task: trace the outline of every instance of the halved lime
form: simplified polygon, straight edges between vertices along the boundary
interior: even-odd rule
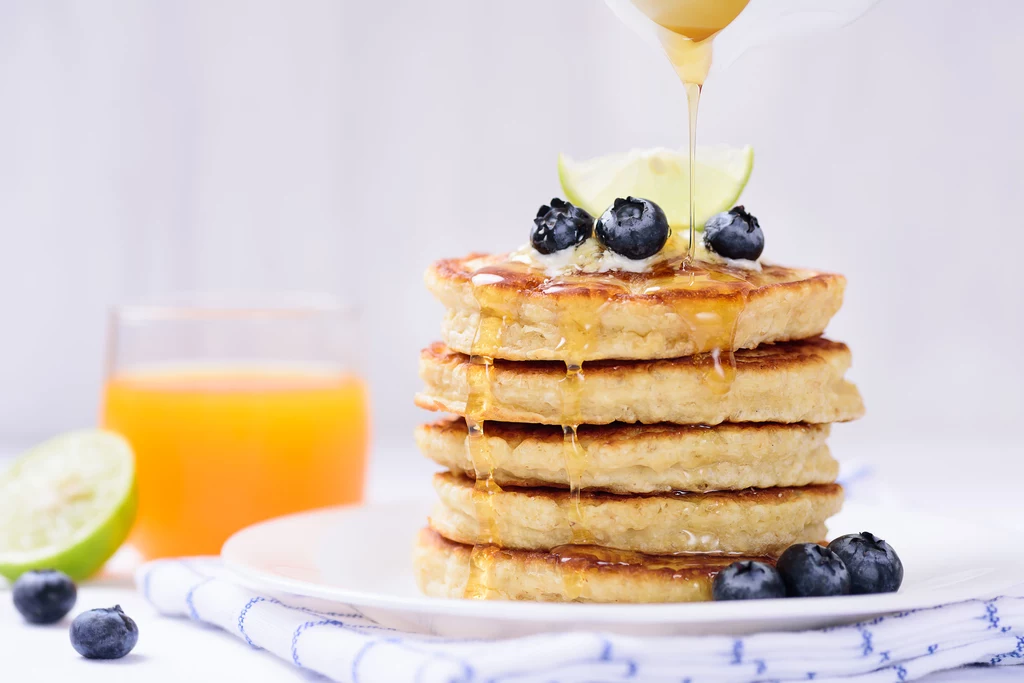
[[[689,173],[688,152],[658,148],[646,150],[636,150],[577,162],[563,154],[559,155],[558,166],[560,182],[568,200],[598,218],[619,197],[633,196],[652,200],[664,210],[673,228],[689,227]],[[700,230],[712,215],[732,208],[742,192],[751,174],[754,156],[752,147],[713,146],[697,149],[695,164],[695,224]]]
[[[29,569],[56,568],[76,580],[86,578],[96,572],[124,542],[135,518],[137,507],[134,455],[128,443],[117,434],[99,430],[82,430],[62,435],[41,444],[19,457],[0,477],[0,575],[12,581]]]

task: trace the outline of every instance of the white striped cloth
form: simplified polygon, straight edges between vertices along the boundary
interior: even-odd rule
[[[914,680],[931,672],[973,664],[990,666],[1024,663],[1024,584],[1002,597],[974,600],[884,616],[854,625],[797,633],[781,632],[739,637],[638,637],[584,632],[547,634],[506,640],[454,639],[399,632],[377,624],[352,607],[329,613],[304,607],[301,597],[283,600],[261,595],[235,584],[216,558],[153,561],[141,567],[136,577],[139,591],[162,615],[187,618],[225,630],[253,648],[263,650],[337,682],[556,682],[640,681],[684,683],[724,683],[816,680],[867,683]]]

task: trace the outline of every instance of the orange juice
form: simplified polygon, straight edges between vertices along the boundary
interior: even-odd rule
[[[323,506],[362,501],[367,443],[367,408],[364,382],[350,374],[299,368],[227,367],[132,370],[115,373],[106,383],[102,425],[127,437],[136,452],[140,508],[131,541],[147,558],[218,553],[223,542],[233,533],[250,524],[280,515]]]

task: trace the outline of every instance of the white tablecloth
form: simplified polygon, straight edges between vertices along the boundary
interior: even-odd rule
[[[67,624],[45,627],[25,627],[11,604],[7,590],[0,588],[0,681],[16,683],[65,681],[83,683],[214,681],[294,681],[319,680],[268,654],[250,649],[234,637],[219,630],[199,627],[193,622],[159,617],[136,593],[127,573],[81,586],[76,610],[119,604],[140,624],[139,646],[128,658],[114,662],[91,662],[78,657],[68,642]],[[894,443],[861,448],[852,443],[838,449],[841,458],[864,456],[874,464],[888,485],[897,485],[914,505],[949,515],[951,505],[961,505],[975,491],[970,510],[981,521],[1022,518],[1024,503],[1016,490],[1024,474],[1024,467],[1013,444],[994,445],[990,450],[971,447],[974,477],[952,481],[944,473],[943,463],[961,459],[966,449],[948,441],[926,447]],[[416,452],[378,452],[370,481],[370,497],[377,500],[398,499],[429,493],[427,482],[431,469]],[[1003,681],[1024,681],[1024,667],[1007,667],[999,669],[975,668],[928,676],[924,683],[997,683]],[[1021,533],[1008,527],[1008,542],[1021,542]],[[968,512],[957,507],[956,513],[964,517]]]

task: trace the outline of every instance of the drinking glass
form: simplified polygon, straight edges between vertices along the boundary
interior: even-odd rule
[[[103,427],[125,435],[136,453],[140,511],[130,540],[145,558],[218,553],[226,538],[247,525],[283,514],[362,500],[368,439],[367,387],[358,373],[361,335],[357,313],[324,297],[279,297],[255,303],[188,295],[163,304],[120,306],[111,312],[107,368],[101,420]]]

